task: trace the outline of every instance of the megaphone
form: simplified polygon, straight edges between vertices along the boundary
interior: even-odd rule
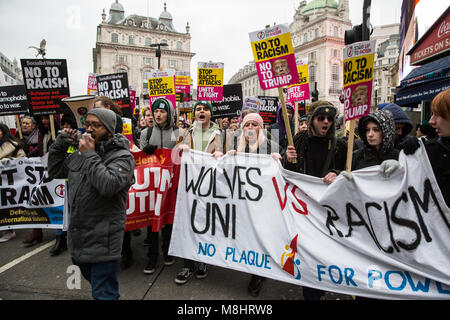
[[[81,118],[87,114],[94,106],[94,99],[98,96],[92,95],[79,95],[81,96],[76,96],[64,98],[61,101],[65,103],[70,109],[74,115],[77,123],[77,127],[80,128],[82,127]]]

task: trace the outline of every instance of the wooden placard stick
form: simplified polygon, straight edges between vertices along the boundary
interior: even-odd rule
[[[287,112],[286,105],[285,101],[282,87],[278,87],[278,92],[282,107],[282,114],[285,126],[287,138],[288,140],[288,145],[293,146],[294,146],[292,134],[290,126],[290,124]],[[289,162],[296,164],[294,163],[297,163],[296,159],[294,159]]]
[[[15,115],[15,119],[17,128],[19,133],[19,138],[22,139],[23,139],[22,131],[21,128],[20,124],[19,117],[18,115]]]
[[[56,138],[54,122],[54,118],[53,114],[50,114],[49,117],[51,132],[52,139],[54,142]]]
[[[346,168],[347,172],[351,172],[352,162],[352,158],[354,142],[354,135],[355,123],[355,119],[351,120],[350,119],[348,143],[347,151],[347,155]]]

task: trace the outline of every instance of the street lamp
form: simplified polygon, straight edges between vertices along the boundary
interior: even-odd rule
[[[166,43],[153,43],[155,44],[150,44],[150,47],[157,47],[156,52],[156,56],[158,59],[158,70],[160,69],[160,65],[161,51],[161,46],[168,46],[168,44]]]

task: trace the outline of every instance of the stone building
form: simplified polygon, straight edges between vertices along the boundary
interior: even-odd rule
[[[187,21],[185,32],[179,32],[174,28],[172,15],[167,10],[166,4],[158,18],[133,14],[125,15],[124,7],[116,0],[111,6],[108,17],[103,8],[102,21],[97,27],[96,46],[93,50],[93,72],[100,74],[107,74],[121,72],[127,72],[129,85],[135,86],[137,91],[136,96],[143,102],[143,95],[147,94],[147,72],[158,68],[158,60],[155,47],[151,47],[152,44],[163,43],[168,46],[161,46],[160,69],[172,69],[190,72],[191,59],[196,54],[191,52],[191,39],[189,23]]]

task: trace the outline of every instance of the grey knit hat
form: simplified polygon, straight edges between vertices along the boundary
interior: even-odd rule
[[[95,116],[100,120],[107,130],[108,131],[114,136],[116,124],[116,114],[112,111],[108,109],[100,108],[94,108],[87,113],[87,115],[91,114]]]

